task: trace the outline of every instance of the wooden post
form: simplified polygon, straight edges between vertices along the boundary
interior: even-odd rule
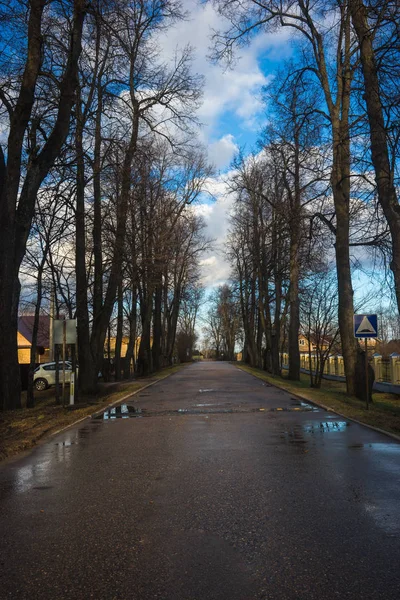
[[[72,369],[71,377],[74,380],[71,379],[71,393],[70,398],[73,390],[73,404],[77,403],[79,401],[78,398],[77,372],[76,363],[77,362],[76,357],[76,346],[74,343],[71,347]],[[70,402],[71,404],[71,399]]]
[[[369,387],[368,366],[368,355],[367,338],[364,338],[365,342],[365,368],[366,388],[366,410],[369,410]]]
[[[66,321],[64,318],[63,325],[63,371],[62,386],[62,390],[63,406],[65,406],[65,392],[66,388],[65,373],[66,348]]]

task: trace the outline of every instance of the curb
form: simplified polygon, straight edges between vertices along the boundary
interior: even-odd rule
[[[400,442],[400,436],[369,424],[363,422],[351,417],[349,417],[328,406],[321,404],[314,400],[310,400],[307,398],[296,393],[290,392],[284,388],[274,383],[270,383],[268,380],[268,385],[270,385],[300,399],[325,410],[333,413],[355,423],[385,435],[399,442]],[[243,369],[239,366],[233,365],[237,368],[260,380],[265,381],[260,377]]]
[[[96,416],[102,413],[106,410],[123,402],[129,398],[136,395],[140,392],[170,377],[176,373],[171,373],[146,385],[135,391],[130,393],[107,405],[95,412],[91,414],[81,418],[74,422],[54,432],[50,433],[48,437],[52,437],[61,433],[67,430],[88,419],[91,419]]]

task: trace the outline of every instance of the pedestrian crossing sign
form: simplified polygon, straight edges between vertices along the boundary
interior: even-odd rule
[[[357,338],[376,338],[378,334],[377,314],[357,314],[353,316],[354,332],[354,336]]]

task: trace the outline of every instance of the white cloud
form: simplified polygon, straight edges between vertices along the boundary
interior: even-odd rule
[[[234,68],[226,70],[222,65],[211,64],[208,58],[212,31],[225,28],[228,22],[217,13],[210,3],[200,4],[195,0],[185,0],[184,6],[190,16],[187,21],[177,23],[162,36],[159,42],[165,59],[172,58],[177,48],[181,48],[188,44],[194,49],[194,70],[205,77],[204,96],[203,104],[198,113],[198,117],[205,127],[203,134],[204,140],[213,142],[213,131],[219,120],[228,113],[240,120],[243,127],[253,130],[256,115],[260,114],[262,107],[259,95],[261,89],[270,79],[269,75],[264,74],[259,62],[260,55],[264,60],[283,47],[287,50],[289,33],[280,31],[269,34],[262,33],[255,37],[252,43],[241,51]]]
[[[238,147],[234,140],[234,136],[230,134],[225,135],[217,141],[210,144],[208,150],[209,159],[212,164],[218,169],[220,169],[228,166],[236,152],[238,151]]]
[[[226,239],[229,228],[229,216],[232,208],[234,197],[228,190],[228,181],[232,172],[224,175],[209,179],[206,187],[208,192],[216,200],[212,203],[206,203],[200,204],[194,207],[195,212],[203,217],[207,226],[207,234],[213,241],[213,246],[211,250],[206,253],[200,263],[202,275],[202,282],[205,287],[215,287],[224,283],[229,279],[230,271],[230,266],[224,254],[226,247]]]

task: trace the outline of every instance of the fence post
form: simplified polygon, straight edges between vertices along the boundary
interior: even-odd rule
[[[329,374],[331,375],[335,375],[335,359],[334,355],[330,355],[328,361],[329,359]]]
[[[391,383],[394,385],[398,385],[400,382],[400,355],[397,353],[392,353],[390,356],[390,375]]]
[[[373,356],[373,366],[375,374],[375,379],[378,383],[383,381],[382,372],[382,357],[380,354],[376,353]]]
[[[339,355],[337,356],[338,366],[338,376],[343,376],[345,375],[344,370],[343,356]]]
[[[329,374],[329,360],[327,360],[329,359],[325,360],[323,371],[324,374]]]

